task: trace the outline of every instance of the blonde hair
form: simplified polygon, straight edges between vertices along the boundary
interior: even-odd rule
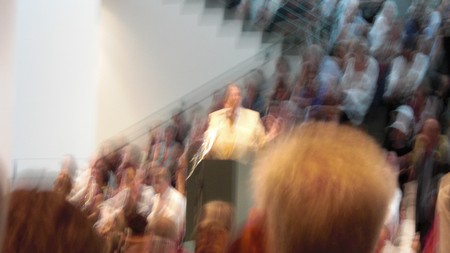
[[[195,253],[222,253],[226,252],[231,230],[233,225],[234,215],[234,209],[229,203],[222,201],[212,201],[203,205],[196,228],[196,244]]]
[[[266,230],[268,237],[268,252],[296,252],[335,253],[339,252],[352,253],[370,253],[374,248],[386,214],[387,207],[395,185],[395,179],[388,167],[383,153],[375,141],[362,132],[351,127],[322,122],[312,122],[301,125],[287,138],[281,140],[272,147],[262,153],[256,162],[252,177],[252,181],[256,206],[265,218]]]

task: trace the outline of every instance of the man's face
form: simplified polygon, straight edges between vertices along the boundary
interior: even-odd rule
[[[161,176],[157,176],[154,178],[153,185],[155,192],[160,194],[166,190],[168,186],[168,182]]]
[[[227,99],[226,104],[228,108],[235,108],[239,106],[241,102],[241,96],[239,88],[235,86],[230,86],[228,91],[228,95]]]

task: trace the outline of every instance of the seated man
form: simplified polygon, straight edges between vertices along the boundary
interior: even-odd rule
[[[241,107],[241,95],[239,87],[234,84],[228,86],[225,98],[225,108],[214,112],[209,115],[209,125],[205,135],[205,148],[204,152],[209,152],[210,158],[224,160],[228,159],[237,160],[245,160],[247,156],[259,148],[269,139],[274,137],[276,128],[274,127],[267,136],[259,116],[258,112]]]
[[[175,223],[176,232],[180,239],[184,232],[185,219],[186,207],[186,200],[184,196],[176,190],[170,185],[170,173],[167,168],[160,167],[155,169],[153,181],[153,185],[155,193],[155,195],[153,198],[153,206],[152,210],[150,214],[147,218],[150,228],[151,228],[156,221],[161,218],[164,217],[169,219]]]
[[[260,155],[253,170],[252,180],[255,199],[255,208],[241,237],[231,245],[230,252],[267,252],[288,253],[292,252],[307,253],[370,253],[374,251],[395,187],[395,179],[384,154],[375,141],[362,132],[353,128],[332,123],[304,123],[287,138],[280,141]]]

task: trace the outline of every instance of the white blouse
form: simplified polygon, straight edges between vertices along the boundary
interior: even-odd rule
[[[362,123],[372,101],[375,93],[379,70],[377,61],[369,55],[366,64],[366,69],[363,71],[356,71],[354,65],[355,61],[354,57],[349,59],[345,72],[341,80],[341,86],[344,97],[341,106],[341,110],[343,110],[354,125],[358,125]]]

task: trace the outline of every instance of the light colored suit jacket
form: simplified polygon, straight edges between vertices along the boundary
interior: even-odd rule
[[[212,147],[209,156],[214,159],[219,159],[224,160],[228,159],[235,160],[244,160],[262,146],[266,140],[265,130],[261,122],[260,117],[258,112],[251,110],[242,108],[238,108],[236,118],[233,125],[227,116],[228,109],[222,109],[214,112],[209,115],[209,126],[205,134],[205,141],[212,141]]]

